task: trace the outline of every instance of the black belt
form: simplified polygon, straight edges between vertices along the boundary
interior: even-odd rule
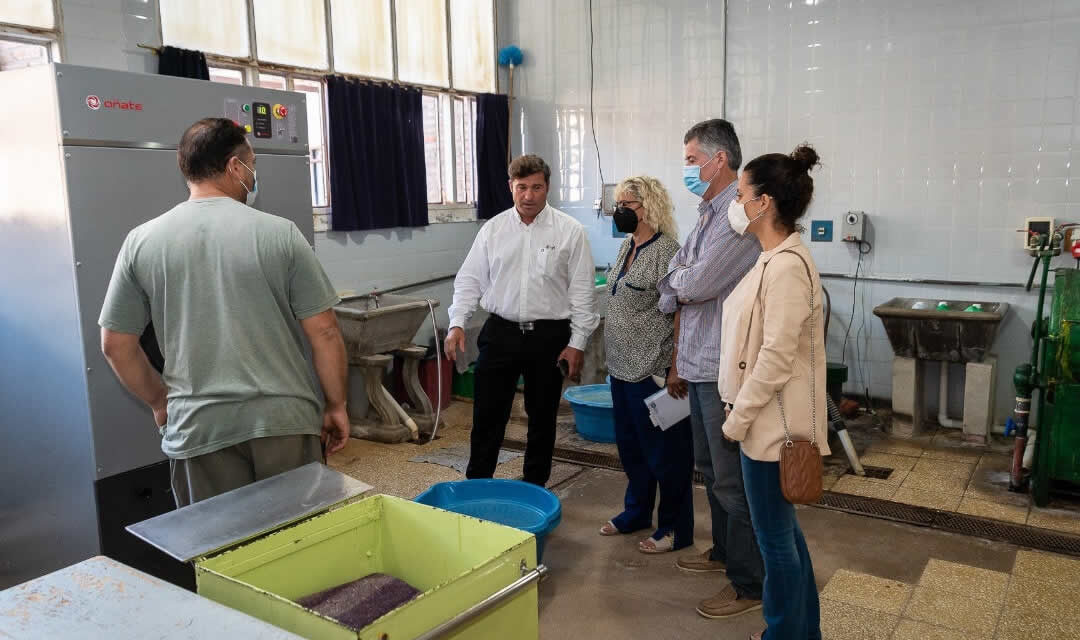
[[[567,319],[542,319],[524,322],[517,322],[509,320],[495,314],[491,314],[489,318],[497,324],[517,329],[524,333],[530,332],[540,328],[547,327],[568,326],[571,320]]]

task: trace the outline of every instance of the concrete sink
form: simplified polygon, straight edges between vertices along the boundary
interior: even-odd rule
[[[346,298],[334,308],[345,341],[349,362],[350,385],[348,403],[353,436],[382,442],[419,441],[422,432],[432,433],[436,424],[433,407],[419,380],[419,365],[426,352],[426,348],[413,345],[412,340],[439,301],[389,294],[370,294]],[[412,411],[406,411],[383,386],[383,379],[387,369],[394,361],[394,356],[401,357],[402,377]],[[374,409],[375,416],[369,415],[368,407]]]
[[[874,314],[880,318],[896,355],[911,358],[960,363],[981,362],[993,344],[999,326],[1009,307],[1007,303],[979,302],[983,311],[964,311],[977,301],[947,301],[948,310],[937,310],[939,300],[904,298],[895,298],[874,308]]]

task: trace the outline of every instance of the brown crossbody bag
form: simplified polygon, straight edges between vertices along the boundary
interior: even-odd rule
[[[823,463],[820,451],[816,443],[816,351],[814,339],[815,320],[813,278],[806,260],[798,253],[790,250],[786,250],[779,253],[791,253],[802,261],[810,283],[810,393],[811,411],[810,440],[793,439],[786,418],[781,390],[776,392],[776,396],[785,436],[785,441],[781,447],[779,465],[780,481],[782,493],[785,499],[792,504],[811,504],[817,502],[823,494]],[[756,298],[759,302],[764,276],[764,269],[768,267],[768,261],[763,266]],[[753,307],[747,330],[746,346],[749,344],[753,315]],[[740,369],[746,369],[746,360],[740,362]]]

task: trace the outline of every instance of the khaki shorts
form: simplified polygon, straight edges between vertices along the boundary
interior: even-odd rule
[[[313,435],[294,435],[256,438],[220,450],[186,459],[170,459],[171,484],[177,506],[182,507],[313,462],[325,462],[320,437]]]

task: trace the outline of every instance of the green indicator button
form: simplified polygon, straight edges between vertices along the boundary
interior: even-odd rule
[[[250,104],[244,104],[243,107],[242,106],[244,112],[249,112],[251,111],[251,107]]]

